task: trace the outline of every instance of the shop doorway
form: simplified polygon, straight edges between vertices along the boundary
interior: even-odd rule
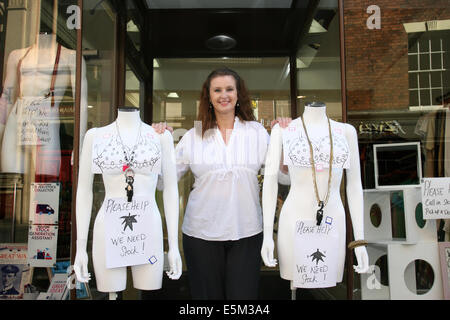
[[[106,0],[102,1],[85,1],[83,24],[83,47],[98,55],[87,59],[88,70],[99,70],[107,67],[113,77],[103,77],[101,72],[90,74],[98,74],[97,79],[87,80],[97,85],[98,94],[90,90],[91,100],[104,101],[104,106],[92,101],[89,119],[93,126],[101,126],[114,120],[116,107],[126,105],[140,108],[143,120],[147,123],[165,121],[176,130],[174,138],[176,144],[185,131],[193,127],[196,118],[201,87],[208,74],[215,68],[226,66],[237,71],[244,79],[249,89],[256,118],[270,131],[270,121],[278,116],[295,118],[302,113],[305,101],[320,100],[327,103],[329,113],[333,119],[342,120],[340,61],[339,15],[338,0],[307,1],[293,0],[241,0],[237,1],[213,0],[204,1],[150,0],[129,0],[125,1]],[[278,269],[262,268],[261,299],[290,299],[289,282],[280,279]],[[188,282],[172,283],[165,278],[162,293],[144,293],[146,298],[189,298]],[[187,174],[179,183],[180,203],[180,224],[182,219],[193,178]],[[125,299],[137,298],[139,294],[131,285],[123,294]],[[110,22],[110,28],[97,29],[96,21],[101,17]],[[289,190],[279,187],[280,207]],[[337,296],[346,297],[345,288]],[[306,298],[305,293],[298,293],[299,298]],[[157,201],[162,200],[162,195],[157,193]]]

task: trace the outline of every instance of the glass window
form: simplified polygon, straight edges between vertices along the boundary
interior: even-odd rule
[[[74,139],[75,109],[75,94],[78,89],[82,91],[82,112],[86,113],[87,92],[81,88],[76,88],[76,23],[76,0],[60,2],[53,0],[27,1],[2,1],[0,3],[0,73],[1,77],[0,118],[0,243],[2,248],[15,244],[24,244],[27,250],[28,262],[31,268],[37,267],[35,275],[44,267],[53,267],[57,261],[66,261],[70,260],[72,195],[72,163]],[[34,287],[41,291],[46,291],[48,282],[43,287],[38,283],[33,283]],[[21,287],[19,295],[30,294],[30,290]],[[24,283],[30,288],[31,279],[27,278]],[[19,271],[25,276],[28,265]],[[81,74],[86,77],[85,69]]]
[[[154,60],[153,118],[153,122],[167,122],[169,126],[174,128],[174,139],[176,144],[186,132],[193,127],[198,114],[198,108],[202,85],[210,72],[219,67],[228,67],[236,71],[244,80],[249,91],[256,118],[270,131],[270,122],[277,117],[290,117],[290,84],[289,61],[288,57],[270,58],[253,57],[249,58],[225,58],[200,58],[178,59],[158,58]],[[179,181],[180,209],[180,226],[181,226],[188,198],[194,179],[193,175],[189,172]],[[287,191],[287,186],[280,186],[280,199],[285,198]],[[161,192],[157,192],[157,199],[161,203]],[[180,242],[182,237],[180,228]],[[261,184],[262,188],[262,177],[260,177]],[[160,211],[163,212],[162,205]]]
[[[106,126],[115,120],[116,115],[115,111],[116,107],[115,105],[118,98],[117,86],[118,78],[117,71],[118,57],[119,53],[116,41],[117,18],[117,14],[114,8],[106,1],[101,2],[95,1],[84,1],[84,8],[82,26],[83,55],[86,61],[88,96],[88,118],[87,116],[88,129]],[[94,175],[93,190],[92,213],[89,228],[89,238],[87,247],[89,259],[88,269],[92,277],[89,285],[92,299],[102,299],[106,297],[106,294],[98,292],[96,288],[95,274],[92,261],[92,238],[95,219],[104,199],[105,194],[103,180],[101,175]],[[130,105],[134,105],[136,99],[131,89],[134,84],[128,80],[129,73],[126,72],[126,79],[127,92],[122,93],[128,98],[128,89],[130,89],[130,98],[126,100]],[[139,99],[136,104],[139,105]]]
[[[338,1],[328,1],[325,3],[320,3],[310,28],[301,45],[297,52],[297,87],[298,91],[297,102],[297,115],[300,116],[303,112],[305,103],[315,101],[319,101],[324,102],[327,106],[327,114],[335,120],[342,121],[341,83],[340,62],[339,22]]]

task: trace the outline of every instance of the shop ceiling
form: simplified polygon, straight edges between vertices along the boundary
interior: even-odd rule
[[[152,0],[127,0],[127,6],[128,18],[133,20],[141,31],[142,46],[155,58],[196,57],[236,57],[291,56],[295,54],[299,47],[302,39],[308,32],[315,16],[320,11],[326,12],[329,7],[333,17],[336,10],[335,1],[300,0]]]

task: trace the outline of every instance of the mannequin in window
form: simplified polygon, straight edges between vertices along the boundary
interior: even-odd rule
[[[93,197],[93,178],[95,173],[102,174],[105,188],[105,200],[95,219],[92,254],[98,291],[109,292],[111,298],[115,298],[115,293],[126,289],[126,267],[114,268],[107,268],[105,229],[106,224],[105,211],[107,200],[111,198],[127,198],[130,194],[125,189],[131,185],[125,182],[124,173],[129,166],[134,172],[134,179],[131,183],[133,189],[132,198],[144,197],[151,202],[150,216],[151,216],[150,232],[155,235],[154,240],[150,245],[154,248],[155,259],[145,264],[131,266],[134,287],[143,290],[156,290],[161,288],[162,284],[164,255],[163,250],[163,236],[161,218],[155,199],[155,190],[160,172],[166,182],[163,192],[163,198],[169,245],[168,258],[170,269],[166,274],[172,279],[179,279],[182,272],[182,263],[178,246],[178,217],[179,213],[177,177],[173,141],[172,135],[168,131],[162,135],[157,134],[152,127],[141,122],[139,109],[127,108],[119,108],[117,120],[108,126],[90,129],[86,134],[81,155],[76,205],[77,239],[77,248],[74,269],[79,282],[88,282],[90,278],[87,268],[88,264],[87,244]]]
[[[3,92],[0,99],[0,140],[3,135],[1,150],[1,172],[26,173],[29,167],[31,160],[36,152],[44,154],[51,153],[53,160],[60,157],[60,130],[59,107],[67,89],[71,88],[73,97],[75,97],[76,88],[76,51],[65,48],[57,43],[55,34],[39,34],[34,44],[29,47],[12,51],[8,57]],[[87,98],[86,67],[83,59],[82,68],[80,134],[81,142],[87,127]],[[59,176],[59,168],[53,167],[54,161],[43,161],[35,164],[37,174],[42,175]]]
[[[284,279],[293,281],[295,264],[294,255],[294,229],[298,220],[315,220],[318,204],[314,188],[309,144],[300,117],[291,122],[287,128],[283,129],[276,124],[272,131],[267,156],[262,200],[263,210],[264,236],[261,253],[263,261],[267,267],[276,267],[277,261],[274,256],[273,228],[278,186],[277,181],[280,159],[284,153],[284,164],[288,165],[291,188],[281,210],[278,226],[277,249],[280,266],[280,275]],[[343,173],[346,168],[348,204],[352,221],[355,240],[363,240],[363,194],[360,173],[360,169],[357,134],[352,125],[330,121],[334,148],[329,200],[323,209],[323,217],[331,216],[338,232],[338,261],[337,282],[342,282],[346,250],[345,244],[346,236],[345,213],[340,194],[340,187]],[[318,190],[318,194],[323,198],[327,191],[329,175],[330,143],[329,136],[329,128],[325,103],[312,103],[304,108],[303,118],[311,141],[313,146]],[[358,265],[353,267],[357,273],[365,273],[368,269],[368,258],[366,248],[358,245],[355,250]]]

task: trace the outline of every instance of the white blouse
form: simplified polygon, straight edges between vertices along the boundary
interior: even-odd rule
[[[269,139],[268,133],[260,123],[252,121],[241,122],[236,116],[233,129],[227,146],[225,143],[220,132],[217,128],[209,130],[202,139],[200,130],[196,134],[196,128],[191,129],[182,137],[175,150],[176,155],[178,180],[190,169],[195,177],[195,181],[187,203],[182,229],[186,235],[206,240],[215,241],[237,240],[243,238],[252,236],[262,232],[262,216],[260,202],[260,188],[258,184],[257,175],[265,160]]]

